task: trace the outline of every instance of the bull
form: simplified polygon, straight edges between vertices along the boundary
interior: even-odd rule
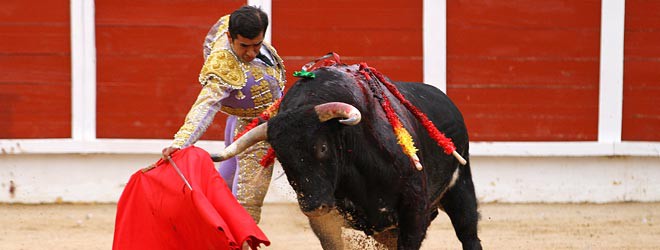
[[[341,224],[334,218],[341,216],[346,224],[369,235],[390,249],[419,249],[430,224],[441,208],[449,217],[464,249],[482,249],[477,233],[478,211],[469,162],[469,142],[467,131],[461,112],[443,92],[427,84],[397,82],[393,84],[407,100],[427,116],[430,121],[452,141],[458,153],[468,160],[463,167],[456,158],[445,153],[430,136],[421,123],[396,98],[392,92],[367,83],[376,81],[373,69],[355,65],[334,64],[315,68],[312,72],[315,77],[299,79],[282,99],[277,115],[253,129],[224,150],[218,157],[224,159],[239,153],[259,141],[266,140],[273,148],[290,184],[296,193],[300,209],[308,218],[324,249],[342,249]],[[392,108],[412,138],[417,148],[418,164],[424,167],[420,170],[415,167],[415,162],[402,151],[381,104],[385,98],[391,101]]]

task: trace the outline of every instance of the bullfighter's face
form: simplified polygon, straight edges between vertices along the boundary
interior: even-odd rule
[[[239,34],[233,40],[229,33],[227,33],[228,39],[230,43],[231,47],[233,51],[240,60],[246,63],[253,61],[259,53],[260,49],[263,44],[264,37],[264,33],[262,31],[259,35],[252,39],[244,37]]]

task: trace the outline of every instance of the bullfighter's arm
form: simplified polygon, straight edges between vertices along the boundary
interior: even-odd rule
[[[203,87],[197,99],[186,116],[184,124],[175,135],[171,147],[178,148],[183,148],[192,145],[201,137],[213,120],[215,115],[221,107],[221,100],[227,96],[225,87],[216,82],[208,81]]]

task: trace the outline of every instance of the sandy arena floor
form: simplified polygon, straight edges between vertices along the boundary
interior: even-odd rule
[[[479,230],[484,249],[660,249],[660,203],[619,203],[612,204],[484,204],[479,208],[482,216]],[[0,204],[0,250],[27,249],[78,249],[82,250],[111,249],[116,208],[114,204],[92,205],[30,205]],[[264,208],[263,220],[261,226],[273,244],[265,249],[321,249],[306,220],[295,204],[267,204]],[[421,249],[460,249],[460,245],[454,234],[447,216],[442,214],[433,222]]]

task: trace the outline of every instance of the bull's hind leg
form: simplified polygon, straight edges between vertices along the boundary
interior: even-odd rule
[[[463,249],[482,249],[477,233],[477,225],[479,217],[477,210],[477,202],[469,164],[468,165],[459,167],[460,173],[455,185],[448,190],[440,201],[445,211],[450,218],[457,236],[463,245]]]

